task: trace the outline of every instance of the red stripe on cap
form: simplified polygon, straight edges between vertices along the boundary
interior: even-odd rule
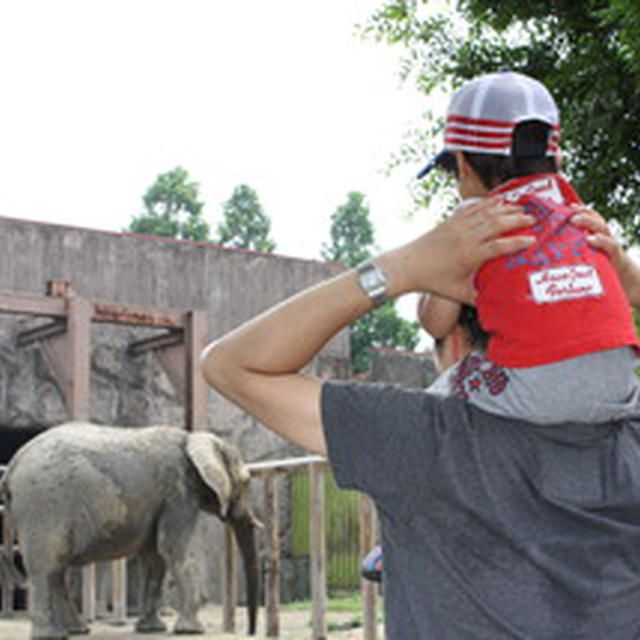
[[[451,122],[479,126],[485,126],[499,128],[506,128],[510,130],[519,123],[519,121],[511,122],[486,119],[481,119],[455,115],[449,115],[447,118],[447,122]],[[558,124],[550,125],[553,130],[560,130],[560,125]]]
[[[449,115],[447,118],[447,122],[451,122],[479,126],[487,126],[499,128],[505,128],[511,130],[515,125],[515,123],[494,120],[482,119],[453,115]]]
[[[506,139],[501,143],[493,142],[491,143],[473,138],[453,137],[445,136],[445,148],[450,147],[454,145],[474,148],[480,150],[502,150],[509,149],[511,145],[511,139]],[[559,145],[550,142],[547,147],[547,151],[555,155],[559,152]]]
[[[447,134],[456,134],[463,137],[484,138],[491,138],[510,139],[511,135],[511,131],[506,132],[486,131],[484,130],[470,129],[452,126],[447,126],[446,130]]]
[[[505,138],[503,142],[488,142],[480,140],[476,138],[469,138],[450,136],[445,136],[445,147],[452,145],[465,145],[480,149],[504,149],[511,146],[511,138]]]

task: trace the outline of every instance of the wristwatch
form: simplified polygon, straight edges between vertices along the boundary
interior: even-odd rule
[[[364,292],[368,295],[374,304],[374,307],[378,307],[384,303],[387,299],[387,283],[386,276],[382,270],[373,262],[367,261],[358,266],[357,269],[359,283]]]

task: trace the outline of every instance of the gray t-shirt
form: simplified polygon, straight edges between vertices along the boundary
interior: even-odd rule
[[[384,557],[386,626],[386,640],[447,640],[556,639],[631,640],[640,637],[640,417],[602,424],[536,425],[492,415],[463,401],[392,386],[332,381],[323,384],[322,414],[331,465],[339,486],[363,491],[374,499],[381,522]]]

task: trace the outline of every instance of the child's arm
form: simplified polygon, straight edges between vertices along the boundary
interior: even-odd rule
[[[418,318],[423,328],[434,338],[443,338],[450,334],[451,332],[458,323],[461,307],[461,303],[429,293],[425,293],[421,295],[418,304]]]
[[[586,239],[592,247],[604,251],[610,258],[617,271],[630,303],[635,308],[640,310],[640,268],[612,235],[606,221],[600,214],[586,206],[576,206],[578,213],[572,217],[572,223],[577,226],[593,233]]]

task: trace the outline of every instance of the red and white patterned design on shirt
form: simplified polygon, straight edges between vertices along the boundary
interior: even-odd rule
[[[478,353],[474,352],[464,358],[454,369],[451,373],[450,382],[452,395],[467,400],[473,395],[484,391],[493,396],[500,395],[508,385],[509,379],[507,371],[502,367],[491,362]]]
[[[486,356],[494,363],[511,368],[539,366],[582,355],[628,345],[639,347],[629,303],[612,262],[605,253],[594,249],[587,242],[587,232],[571,224],[571,218],[576,210],[570,206],[581,201],[572,187],[561,175],[552,173],[516,178],[504,184],[490,194],[519,204],[536,220],[532,226],[504,235],[532,234],[536,239],[536,243],[516,253],[492,259],[482,265],[474,276],[477,293],[476,305],[481,325],[490,336]]]

